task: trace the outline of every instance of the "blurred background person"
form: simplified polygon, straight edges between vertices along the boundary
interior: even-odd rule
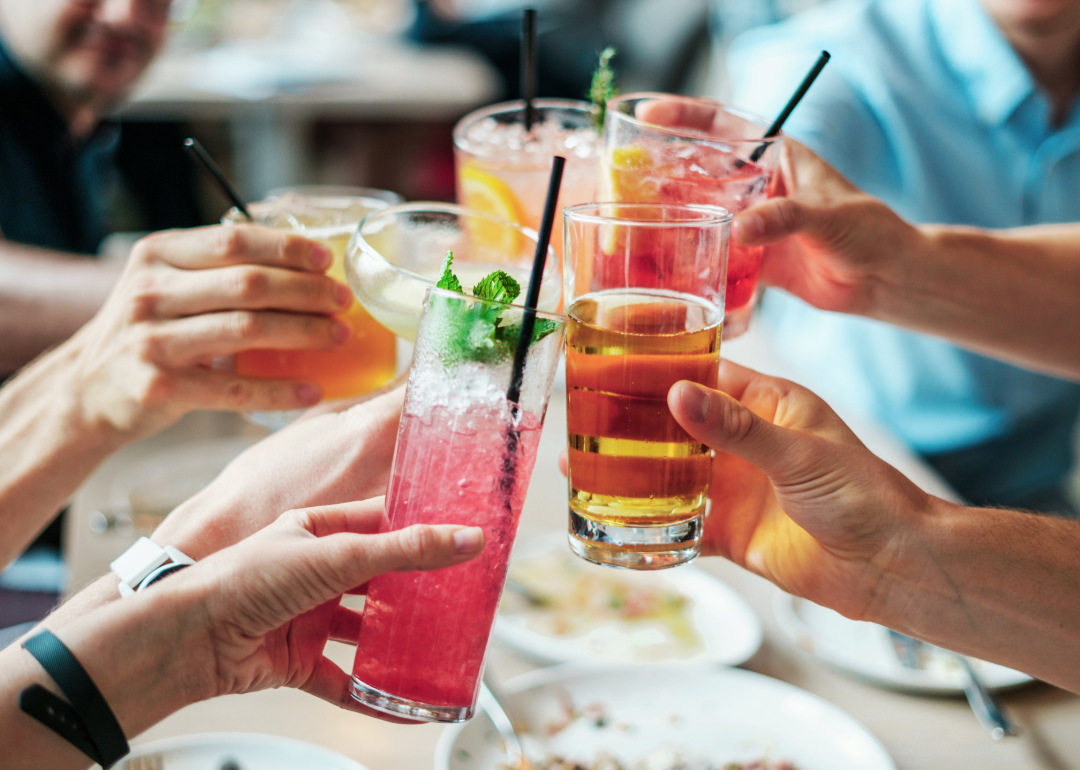
[[[46,0],[29,3],[18,0],[0,0],[0,180],[0,374],[3,379],[46,349],[67,338],[98,310],[119,274],[118,264],[84,258],[95,253],[110,230],[108,202],[121,174],[149,216],[146,230],[200,224],[190,185],[190,167],[179,151],[179,129],[171,124],[131,126],[124,132],[102,119],[119,106],[164,44],[171,0]]]
[[[620,86],[625,90],[680,92],[699,90],[709,53],[708,5],[705,0],[484,0],[422,0],[416,3],[416,16],[409,33],[412,38],[424,43],[455,43],[475,48],[491,61],[503,77],[503,99],[520,99],[520,54],[521,14],[525,7],[538,9],[538,96],[549,98],[585,99],[599,52],[609,45],[616,47]]]
[[[728,66],[733,104],[767,116],[775,115],[821,48],[831,51],[833,60],[786,125],[785,132],[808,145],[853,182],[912,221],[1000,228],[1080,220],[1080,3],[1074,0],[839,0],[777,24],[748,32],[732,45]],[[934,466],[971,503],[1075,514],[1076,508],[1062,488],[1073,461],[1072,438],[1080,407],[1080,385],[1011,366],[936,340],[871,321],[821,312],[776,291],[767,293],[760,324],[803,383],[833,403],[876,416]]]

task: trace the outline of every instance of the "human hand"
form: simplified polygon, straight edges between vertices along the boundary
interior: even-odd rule
[[[151,536],[160,545],[173,545],[196,560],[242,540],[274,521],[281,511],[371,498],[386,492],[404,396],[404,386],[393,391],[344,411],[303,418],[243,452],[207,487],[172,512]]]
[[[197,632],[193,634],[191,671],[203,671],[210,679],[200,685],[203,698],[286,686],[299,689],[344,708],[371,714],[349,695],[350,676],[322,654],[328,638],[354,644],[358,637],[360,613],[340,605],[340,597],[384,572],[441,569],[465,562],[480,553],[485,543],[481,528],[419,525],[377,535],[385,517],[382,497],[362,502],[289,511],[259,533],[212,556],[154,588],[183,596],[180,606],[189,608]]]
[[[891,282],[893,273],[902,269],[904,255],[922,246],[924,236],[880,201],[854,187],[842,175],[801,144],[785,138],[780,157],[776,196],[735,216],[732,232],[733,241],[746,246],[766,246],[761,275],[763,283],[785,290],[822,310],[873,316],[879,302],[878,293]]]
[[[710,488],[711,510],[706,520],[702,554],[721,555],[768,579],[784,589],[855,618],[873,619],[892,583],[886,576],[919,573],[909,568],[923,553],[918,540],[922,517],[929,506],[929,496],[885,462],[873,455],[821,399],[798,385],[725,362],[721,366],[718,392],[683,380],[672,387],[667,403],[675,419],[690,435],[716,450]]]
[[[129,441],[152,434],[194,409],[257,410],[293,409],[313,405],[322,397],[317,385],[304,382],[250,378],[211,369],[212,359],[252,348],[329,349],[346,342],[352,330],[330,315],[345,309],[353,302],[348,289],[322,274],[331,264],[331,254],[323,246],[293,234],[257,227],[235,226],[161,232],[138,242],[115,289],[95,317],[66,344],[73,347],[72,398],[81,402],[84,418],[92,424],[104,424]]]

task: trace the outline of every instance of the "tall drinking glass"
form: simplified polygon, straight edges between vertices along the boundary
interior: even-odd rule
[[[522,287],[527,286],[537,246],[537,232],[492,215],[445,203],[416,202],[396,206],[374,213],[364,220],[348,247],[347,270],[350,285],[359,301],[381,324],[404,340],[415,341],[425,292],[439,281],[444,257],[449,249],[454,253],[453,269],[465,288],[471,288],[492,270],[501,269],[516,279]],[[549,246],[538,306],[543,311],[556,311],[561,303],[561,275],[553,250]]]
[[[690,380],[715,388],[718,372],[731,214],[720,207],[676,204],[610,203],[573,206],[564,211],[566,255],[565,287],[568,321],[566,362],[570,547],[580,557],[599,564],[635,569],[663,569],[691,560],[699,553],[711,466],[711,449],[690,437],[675,421],[667,406],[668,391],[677,380]]]
[[[538,231],[544,208],[553,155],[566,157],[558,208],[596,199],[597,165],[601,139],[593,124],[597,108],[588,102],[556,99],[536,99],[534,103],[535,119],[530,132],[525,130],[523,100],[501,103],[476,110],[460,120],[454,130],[458,202],[471,209],[485,212]],[[558,257],[562,254],[561,232],[555,231],[552,235],[552,244]]]
[[[431,572],[388,573],[370,581],[362,618],[351,691],[356,700],[383,712],[423,721],[459,722],[472,717],[489,637],[506,574],[509,555],[535,459],[545,412],[563,343],[564,317],[538,313],[536,338],[528,352],[520,398],[515,405],[506,399],[522,315],[521,309],[433,287],[426,292],[386,499],[389,529],[394,530],[417,524],[457,524],[483,527],[486,540],[484,552],[469,563]]]
[[[764,200],[770,195],[773,175],[779,160],[780,137],[763,140],[769,122],[710,100],[662,94],[640,93],[621,96],[609,101],[605,123],[601,183],[602,200],[716,205],[737,213]],[[724,339],[732,339],[747,330],[756,298],[763,248],[732,244],[728,264]]]
[[[396,373],[396,342],[393,335],[373,319],[361,304],[354,302],[339,318],[352,328],[352,336],[343,346],[330,350],[254,349],[236,354],[236,371],[241,375],[260,378],[281,378],[306,380],[320,385],[325,400],[347,399],[376,390],[391,381]],[[248,205],[257,225],[294,231],[327,247],[334,258],[326,275],[341,283],[346,283],[345,252],[350,238],[367,214],[387,208],[392,192],[378,191],[380,198],[339,195],[335,188],[297,188],[283,190],[267,199]],[[282,427],[302,412],[296,410],[252,414],[252,419],[270,427]],[[233,208],[223,219],[223,224],[250,224],[240,212]]]

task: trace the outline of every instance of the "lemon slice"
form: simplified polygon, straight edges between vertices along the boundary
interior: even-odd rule
[[[612,148],[608,158],[607,180],[610,185],[611,200],[617,201],[650,203],[659,201],[659,187],[650,173],[654,166],[651,156],[647,149],[639,144]]]
[[[604,157],[606,169],[603,178],[608,186],[602,197],[607,200],[631,203],[654,203],[660,200],[658,181],[653,176],[654,164],[648,149],[640,145],[628,145],[614,148]],[[598,236],[602,252],[609,256],[621,253],[625,247],[625,230],[623,226],[601,225]],[[610,215],[633,219],[636,215],[635,210],[618,207],[610,209]]]
[[[522,226],[526,220],[521,205],[514,193],[506,183],[493,174],[470,165],[460,168],[459,177],[463,205],[467,208],[489,214],[503,220]],[[467,226],[470,234],[478,246],[504,254],[510,259],[516,259],[522,246],[521,235],[515,230],[493,222],[488,222],[481,219],[470,219]]]

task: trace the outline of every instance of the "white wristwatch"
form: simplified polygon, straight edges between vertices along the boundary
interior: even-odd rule
[[[119,590],[122,596],[129,596],[144,589],[152,583],[170,573],[182,569],[196,562],[172,546],[161,547],[146,537],[141,537],[136,543],[110,565],[111,571],[120,578]]]

